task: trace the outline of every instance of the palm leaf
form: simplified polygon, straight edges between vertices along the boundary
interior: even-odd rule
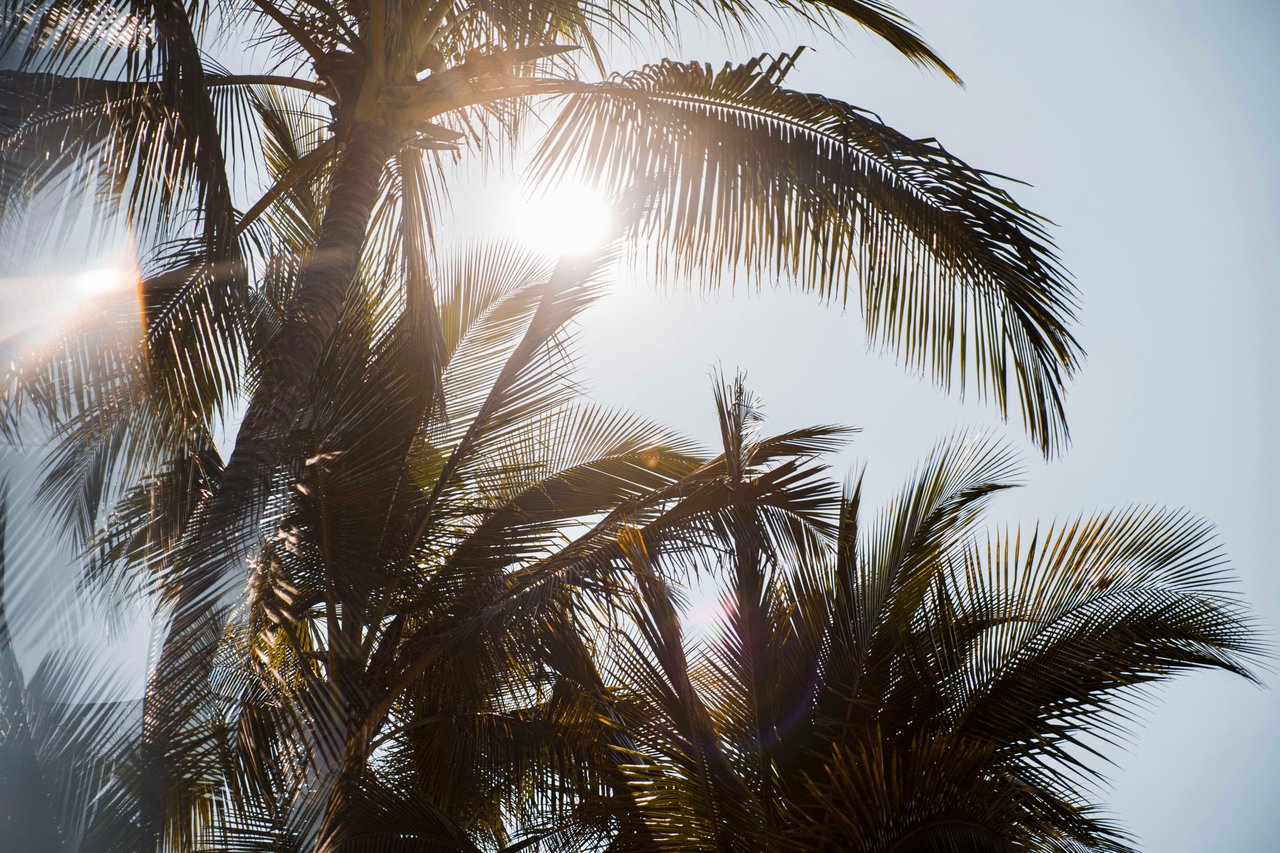
[[[855,274],[870,341],[894,349],[908,368],[930,374],[944,388],[973,386],[1006,416],[1016,398],[1027,431],[1047,452],[1063,447],[1067,438],[1062,395],[1081,353],[1067,326],[1073,317],[1074,291],[1058,264],[1041,219],[1020,206],[984,172],[966,165],[933,141],[910,140],[859,108],[822,96],[786,89],[783,84],[797,56],[784,54],[714,71],[707,65],[666,61],[596,84],[563,87],[573,93],[543,142],[536,168],[545,183],[572,171],[618,195],[637,185],[648,190],[649,208],[640,231],[653,239],[659,275],[665,267],[715,283],[738,269],[754,277],[790,277],[829,301],[846,302],[848,277]]]

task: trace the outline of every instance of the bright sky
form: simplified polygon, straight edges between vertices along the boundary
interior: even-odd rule
[[[1271,371],[1280,354],[1267,326],[1279,319],[1280,178],[1270,149],[1280,130],[1274,92],[1280,91],[1280,5],[1266,0],[1078,0],[1072,3],[1028,3],[1023,0],[899,0],[937,50],[968,81],[965,91],[921,73],[863,35],[852,34],[844,47],[807,36],[779,34],[730,51],[710,37],[688,45],[679,57],[721,61],[811,45],[791,83],[868,107],[908,134],[937,137],[968,162],[1029,181],[1017,198],[1056,221],[1061,254],[1084,292],[1080,336],[1090,356],[1068,402],[1074,445],[1064,458],[1045,464],[1017,429],[1005,429],[988,409],[954,400],[901,373],[889,360],[867,353],[858,318],[785,293],[703,297],[658,292],[653,282],[624,281],[582,320],[582,365],[595,397],[653,417],[710,443],[715,433],[708,369],[744,370],[765,404],[771,430],[835,421],[864,429],[837,465],[837,477],[865,461],[873,500],[895,488],[935,441],[960,427],[1000,431],[1025,450],[1028,486],[996,503],[996,518],[1026,521],[1133,503],[1180,505],[1214,521],[1241,577],[1243,592],[1269,626],[1280,626],[1278,452],[1268,433],[1278,411]],[[1280,832],[1273,791],[1280,790],[1280,696],[1224,676],[1187,678],[1162,695],[1128,755],[1120,755],[1108,801],[1149,851],[1272,851]],[[0,315],[16,318],[16,303],[0,299]],[[13,505],[29,504],[20,484]]]
[[[1279,318],[1280,179],[1272,150],[1280,129],[1275,93],[1280,91],[1280,5],[1266,0],[1080,0],[1070,3],[1028,3],[1021,0],[904,0],[899,4],[967,83],[965,91],[919,72],[860,35],[841,47],[805,39],[819,50],[804,57],[793,85],[833,95],[879,112],[889,123],[915,136],[936,136],[968,162],[1029,181],[1016,197],[1058,222],[1057,242],[1084,295],[1080,335],[1090,358],[1068,401],[1074,443],[1066,457],[1045,465],[1017,430],[1003,430],[1026,450],[1028,486],[996,503],[996,514],[1025,521],[1135,502],[1186,507],[1216,523],[1249,600],[1273,632],[1280,623],[1277,446],[1271,435],[1278,411],[1274,378],[1280,337],[1267,333]],[[772,430],[832,421],[863,427],[842,465],[865,461],[873,493],[886,496],[939,437],[957,427],[1000,428],[989,410],[949,400],[866,351],[857,317],[823,309],[803,298],[769,293],[752,299],[657,295],[651,287],[633,281],[583,319],[585,363],[596,397],[632,407],[711,442],[715,428],[706,370],[715,363],[747,371],[751,386],[764,398]],[[1184,679],[1160,696],[1128,755],[1119,754],[1109,803],[1149,851],[1273,851],[1279,839],[1280,695],[1222,675]],[[731,54],[689,45],[685,57],[719,61]],[[799,44],[778,37],[760,46],[775,51]]]

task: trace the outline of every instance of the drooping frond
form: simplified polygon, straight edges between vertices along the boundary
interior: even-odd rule
[[[199,31],[209,10],[198,3],[191,9],[176,0],[143,0],[135,3],[116,0],[44,0],[22,14],[6,13],[0,32],[0,48],[19,68],[6,82],[5,105],[21,104],[19,127],[52,108],[58,115],[117,127],[111,104],[97,99],[114,94],[125,115],[143,106],[150,111],[149,120],[138,124],[139,136],[107,142],[103,164],[120,187],[130,186],[128,212],[147,221],[173,211],[169,204],[190,190],[210,260],[235,260],[234,216],[224,142],[207,81],[199,43]],[[115,160],[133,161],[134,150],[141,154],[135,174],[110,172]],[[142,83],[154,90],[154,96],[142,98],[131,89],[122,101],[115,79],[132,88]],[[86,140],[92,149],[102,143],[105,135],[88,131],[76,136],[77,148]],[[75,91],[86,89],[94,96],[85,103],[75,102]],[[68,80],[88,70],[98,80]]]
[[[1073,318],[1074,290],[1059,265],[1041,220],[1019,205],[984,172],[967,165],[931,140],[913,140],[888,127],[867,111],[826,97],[787,89],[782,85],[797,56],[784,54],[714,71],[709,65],[665,61],[596,85],[577,85],[541,147],[538,169],[546,182],[575,170],[621,197],[638,185],[649,195],[649,210],[640,230],[651,240],[660,266],[718,281],[738,268],[754,276],[788,277],[833,303],[848,300],[847,282],[854,277],[871,342],[893,349],[907,367],[928,374],[944,387],[973,385],[981,396],[991,396],[1002,415],[1017,407],[1029,434],[1049,453],[1065,445],[1064,384],[1076,368],[1081,353],[1067,326]]]
[[[1133,689],[1193,669],[1216,668],[1254,678],[1249,662],[1262,652],[1235,592],[1226,587],[1225,562],[1210,525],[1184,512],[1140,507],[1129,510],[1078,518],[1026,535],[1005,532],[969,549],[960,595],[978,605],[993,608],[993,628],[974,639],[967,652],[972,672],[956,709],[959,731],[999,743],[1023,760],[1077,762],[1088,737],[1112,741],[1134,723]]]

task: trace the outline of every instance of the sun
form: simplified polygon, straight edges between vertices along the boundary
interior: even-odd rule
[[[555,257],[584,255],[598,250],[613,237],[616,225],[615,213],[605,194],[585,184],[563,183],[536,193],[526,193],[512,204],[511,225],[515,238],[536,251]]]

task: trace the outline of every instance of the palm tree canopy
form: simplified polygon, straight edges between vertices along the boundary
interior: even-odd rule
[[[1046,454],[1065,445],[1064,388],[1081,355],[1070,331],[1075,295],[1040,218],[1020,206],[994,177],[848,103],[788,88],[799,50],[723,65],[665,59],[619,74],[606,67],[606,39],[676,41],[687,20],[750,28],[775,13],[828,29],[852,22],[874,32],[915,63],[958,79],[891,6],[874,0],[611,2],[45,0],[6,7],[0,34],[0,228],[15,228],[41,193],[92,199],[129,223],[141,248],[143,335],[130,336],[137,308],[86,332],[69,331],[50,359],[6,365],[0,427],[16,437],[36,414],[56,438],[42,497],[94,551],[96,569],[123,574],[173,615],[145,703],[137,749],[116,773],[97,834],[125,848],[201,846],[259,848],[378,846],[378,825],[393,824],[424,844],[513,846],[570,825],[644,849],[682,817],[734,849],[778,826],[823,827],[858,783],[855,746],[834,747],[797,775],[808,788],[782,790],[779,728],[797,712],[776,697],[810,684],[770,661],[775,645],[817,673],[840,648],[851,679],[828,690],[855,705],[893,703],[853,744],[904,760],[904,738],[954,737],[958,773],[1030,787],[1039,799],[987,821],[1002,838],[1109,838],[1041,774],[1042,759],[999,752],[1034,731],[1054,761],[1070,763],[1076,724],[1108,677],[1156,677],[1148,657],[1039,695],[1020,682],[1022,654],[1045,638],[1018,634],[1007,599],[997,607],[951,574],[983,483],[937,510],[921,495],[901,524],[933,525],[900,581],[870,578],[894,618],[844,645],[792,616],[857,569],[830,559],[832,539],[849,533],[832,487],[810,461],[836,439],[829,428],[748,441],[750,409],[740,388],[721,392],[722,455],[709,459],[635,419],[578,408],[560,380],[562,327],[596,295],[598,269],[586,260],[544,269],[500,251],[447,265],[434,239],[447,208],[450,165],[465,153],[514,150],[537,115],[551,118],[534,142],[541,181],[576,173],[617,196],[654,267],[720,284],[737,276],[787,280],[830,301],[860,306],[870,339],[946,387],[971,388],[1019,416]],[[925,643],[930,602],[945,594],[965,622],[1001,701],[926,695],[897,718],[901,639]],[[669,566],[696,566],[713,548],[733,566],[735,637],[715,692],[684,657],[669,591]],[[1218,666],[1233,661],[1231,610],[1197,621],[1180,611],[1145,627],[1170,639],[1167,654]],[[634,629],[624,644],[639,685],[625,697],[596,670],[593,643],[617,609],[583,603],[625,592]],[[220,39],[260,41],[254,68],[232,72],[213,60]],[[637,799],[631,787],[665,761],[688,789]],[[216,423],[244,405],[231,457],[217,453]],[[468,772],[442,776],[423,761],[449,749]],[[985,788],[955,810],[994,808]],[[1082,634],[1065,659],[1103,641]],[[1045,589],[1071,585],[1046,568]]]
[[[992,396],[1001,412],[1019,408],[1029,433],[1047,452],[1065,445],[1062,391],[1080,355],[1069,330],[1074,296],[1038,217],[1023,209],[982,171],[969,167],[933,142],[912,141],[850,104],[785,88],[799,52],[762,57],[715,71],[703,63],[666,61],[592,82],[591,65],[603,62],[601,38],[675,37],[686,21],[709,18],[726,26],[750,26],[766,14],[786,14],[827,29],[849,20],[879,35],[915,62],[955,77],[896,11],[880,2],[667,3],[253,2],[198,4],[51,0],[6,17],[0,40],[16,69],[0,73],[1,210],[18,217],[33,188],[94,181],[154,248],[144,266],[148,320],[146,358],[173,409],[205,421],[240,392],[254,358],[273,362],[248,341],[247,308],[274,248],[262,218],[290,192],[320,189],[337,165],[357,155],[363,126],[379,128],[354,228],[368,253],[390,247],[376,241],[375,194],[388,193],[390,212],[429,231],[446,209],[444,160],[459,150],[490,149],[517,138],[530,111],[553,117],[536,169],[548,180],[576,170],[620,196],[641,192],[643,215],[635,230],[650,237],[655,259],[715,283],[739,274],[787,278],[836,302],[850,301],[850,280],[872,341],[895,349],[906,366],[953,386]],[[294,142],[297,160],[281,171],[266,163],[258,99],[302,95],[290,107],[320,119],[321,126]],[[256,32],[270,49],[270,62],[254,73],[229,74],[206,57],[220,33]],[[333,295],[304,284],[293,312],[308,318],[324,345],[348,284],[339,282]],[[234,204],[236,181],[259,182],[266,175],[262,194]],[[416,233],[402,254],[430,249]],[[283,334],[274,348],[300,344]]]
[[[1185,513],[1140,506],[1025,531],[983,531],[983,512],[1018,476],[1009,448],[961,436],[939,445],[878,515],[866,512],[858,485],[842,493],[820,461],[851,432],[828,426],[764,435],[757,403],[739,381],[717,387],[721,451],[712,457],[642,419],[585,405],[565,373],[565,324],[599,291],[592,264],[558,270],[499,247],[467,253],[433,273],[445,329],[444,397],[431,400],[415,349],[425,342],[407,323],[365,324],[354,311],[288,446],[293,479],[278,485],[247,595],[227,621],[201,689],[183,701],[183,725],[170,741],[166,849],[273,850],[519,850],[1132,850],[1130,840],[1094,801],[1101,756],[1127,734],[1144,706],[1141,688],[1189,670],[1214,667],[1249,677],[1259,649],[1209,526]],[[155,767],[132,749],[139,723],[129,709],[102,705],[73,715],[20,683],[5,692],[6,719],[33,720],[34,756],[50,786],[67,785],[58,826],[72,826],[87,850],[148,847],[143,809]],[[123,504],[103,559],[150,560],[146,532],[167,526],[148,499],[166,486],[158,480]],[[698,576],[715,586],[725,607],[711,635],[687,635],[684,590]],[[29,743],[11,726],[5,749]]]
[[[733,512],[743,522],[719,531],[724,562],[717,586],[725,609],[709,636],[682,637],[677,584],[685,556],[648,532],[632,536],[632,624],[620,629],[618,654],[603,659],[602,672],[633,748],[623,763],[648,826],[663,850],[773,849],[887,851],[1132,850],[1130,838],[1093,802],[1105,750],[1125,738],[1144,708],[1142,687],[1197,668],[1221,669],[1252,678],[1250,664],[1261,652],[1208,525],[1184,512],[1136,506],[1030,530],[983,533],[979,527],[986,504],[1009,487],[1017,471],[1011,452],[998,444],[960,437],[939,445],[893,500],[876,516],[864,512],[860,489],[803,505],[795,522],[780,525],[772,508],[743,495]],[[752,443],[751,399],[738,384],[722,390],[719,401],[727,457]],[[806,540],[821,531],[820,548]]]
[[[198,625],[169,682],[153,680],[144,702],[70,710],[46,684],[79,676],[73,665],[5,683],[6,740],[62,798],[47,830],[80,849],[263,850],[739,850],[781,844],[795,850],[1128,849],[1126,836],[1091,803],[1091,753],[1126,730],[1137,687],[1195,667],[1242,672],[1257,649],[1206,525],[1184,515],[1145,508],[1080,520],[1028,536],[978,533],[983,506],[1007,487],[1017,467],[1004,447],[957,440],[939,447],[881,516],[866,518],[857,488],[843,496],[820,462],[850,431],[820,426],[765,437],[757,404],[739,381],[716,388],[721,451],[709,456],[649,422],[586,405],[570,376],[569,324],[601,291],[601,258],[547,263],[500,246],[425,261],[412,273],[431,283],[429,304],[388,299],[384,266],[365,263],[292,428],[260,522],[247,595]],[[185,454],[126,489],[94,544],[96,566],[178,599],[188,571],[181,558],[194,493],[215,488],[223,464],[205,432]],[[678,584],[692,574],[721,579],[728,603],[720,636],[700,642],[683,635]],[[312,245],[323,220],[323,192],[296,185],[265,213],[281,245]],[[281,325],[302,270],[294,252],[280,251],[248,311],[250,336]],[[259,106],[275,170],[288,171],[312,119],[264,96]],[[155,404],[124,363],[116,399]],[[57,452],[69,473],[96,447],[67,439]],[[406,235],[399,227],[382,235],[393,246]]]
[[[464,152],[517,146],[532,115],[550,115],[534,170],[547,182],[573,171],[617,195],[658,269],[699,273],[710,286],[739,275],[789,279],[829,300],[861,306],[870,341],[896,350],[903,363],[944,385],[990,396],[1003,414],[1017,408],[1030,435],[1048,454],[1067,442],[1062,393],[1081,356],[1070,330],[1075,295],[1038,217],[1019,206],[986,172],[966,165],[937,144],[903,137],[863,109],[785,86],[800,52],[761,57],[716,71],[703,63],[666,60],[602,79],[603,38],[674,40],[688,20],[748,28],[777,13],[829,30],[851,21],[882,37],[916,63],[955,76],[890,6],[879,2],[480,2],[441,0],[179,3],[174,0],[51,0],[5,16],[0,41],[11,69],[0,73],[0,225],[18,223],[34,192],[48,188],[86,191],[127,220],[142,244],[142,342],[70,333],[51,359],[7,365],[0,425],[14,434],[29,403],[64,441],[47,490],[83,538],[99,521],[110,489],[181,467],[206,473],[217,420],[243,408],[232,453],[182,525],[186,574],[173,602],[180,635],[239,584],[285,443],[362,277],[378,272],[387,304],[418,311],[432,339],[425,370],[439,374],[441,335],[426,267],[450,182],[448,164]],[[208,56],[221,39],[240,40],[252,32],[270,57],[248,73],[230,73]],[[261,190],[239,202],[234,187],[246,184]],[[229,552],[218,543],[229,533],[240,543]]]

